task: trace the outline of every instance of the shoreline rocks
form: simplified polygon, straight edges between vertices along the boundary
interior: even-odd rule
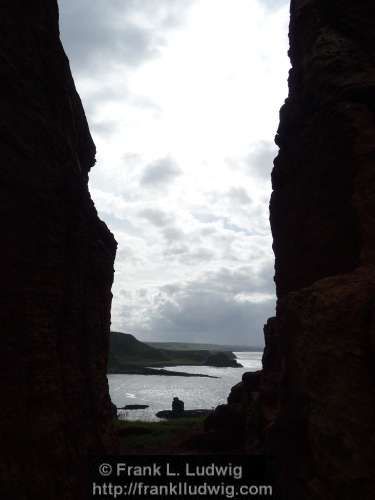
[[[136,410],[145,409],[149,408],[149,405],[135,404],[133,405],[126,405],[123,407],[117,407],[117,410]]]
[[[192,410],[184,410],[183,412],[179,413],[174,412],[171,410],[163,410],[156,413],[157,418],[172,419],[180,418],[195,417],[201,417],[208,416],[212,413],[213,409],[194,409]]]

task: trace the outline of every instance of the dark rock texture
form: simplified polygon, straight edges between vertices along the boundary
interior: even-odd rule
[[[263,369],[261,373],[260,388],[260,397],[264,422],[264,428],[267,429],[268,425],[272,424],[279,410],[280,391],[282,378],[284,371],[284,359],[281,352],[281,346],[280,337],[278,333],[276,318],[274,317],[268,319],[264,327],[265,348],[262,359],[262,363]]]
[[[106,378],[106,371],[113,271],[116,242],[104,223],[99,220],[88,190],[88,172],[95,162],[95,147],[91,138],[80,99],[75,89],[68,63],[59,39],[57,4],[55,0],[28,2],[5,0],[0,5],[0,155],[1,298],[0,319],[1,331],[0,378],[2,403],[0,412],[1,484],[5,489],[0,498],[23,500],[29,499],[82,500],[85,496],[85,473],[88,455],[112,451],[115,445],[111,422],[112,414]]]
[[[375,3],[367,0],[356,2],[345,0],[295,0],[291,2],[290,53],[292,68],[289,79],[289,96],[280,114],[280,125],[276,140],[280,148],[272,175],[273,191],[270,208],[276,261],[277,317],[267,324],[261,399],[263,403],[266,448],[277,455],[285,498],[289,500],[332,500],[373,499],[375,494],[375,307]]]
[[[261,371],[247,372],[243,374],[242,381],[232,387],[229,395],[227,399],[227,404],[222,404],[216,407],[207,417],[204,424],[204,432],[206,433],[201,435],[201,450],[206,446],[207,450],[219,452],[227,452],[235,450],[238,452],[244,452],[248,446],[252,451],[258,446],[260,431],[259,424],[256,428],[260,415],[259,396],[261,377]]]

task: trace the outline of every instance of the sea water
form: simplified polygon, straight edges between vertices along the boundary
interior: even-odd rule
[[[242,364],[243,368],[221,368],[202,366],[186,366],[164,367],[168,370],[179,371],[191,373],[199,373],[214,376],[219,378],[145,375],[111,374],[108,378],[110,395],[113,402],[117,407],[133,404],[149,405],[149,408],[142,410],[119,410],[118,415],[120,419],[151,421],[159,420],[155,415],[159,410],[170,410],[172,401],[175,396],[184,401],[186,409],[209,409],[214,408],[218,405],[226,402],[231,388],[240,381],[244,372],[257,370],[261,368],[261,362],[262,352],[236,352],[237,361]]]

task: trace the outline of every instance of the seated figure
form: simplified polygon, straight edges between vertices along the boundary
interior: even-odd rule
[[[182,415],[184,412],[184,402],[177,397],[175,397],[173,398],[172,407],[172,412],[176,415]]]

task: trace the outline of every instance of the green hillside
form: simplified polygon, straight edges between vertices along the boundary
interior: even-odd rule
[[[144,364],[156,362],[165,362],[169,360],[168,355],[163,350],[155,348],[136,339],[133,335],[119,332],[111,332],[110,339],[110,359],[114,360],[117,359],[123,363],[136,364]]]
[[[235,355],[231,352],[225,352],[225,355],[218,358],[215,354],[218,352],[214,350],[177,350],[157,348],[137,340],[133,335],[119,332],[111,332],[110,339],[110,346],[108,368],[108,373],[153,373],[145,367],[165,367],[182,365],[203,366],[225,366],[232,367],[241,366],[236,361]]]
[[[258,346],[232,345],[213,344],[205,343],[198,343],[176,342],[147,342],[148,345],[158,349],[173,350],[195,350],[202,350],[220,352],[259,352],[263,351],[264,347]]]

